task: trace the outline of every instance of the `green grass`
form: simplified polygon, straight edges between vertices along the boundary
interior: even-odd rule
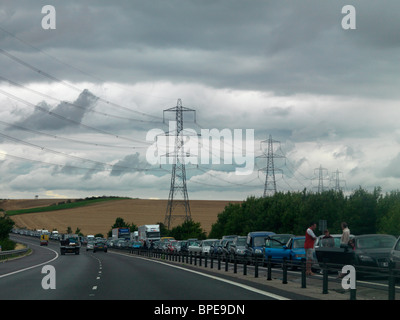
[[[71,209],[84,206],[90,205],[94,203],[109,201],[121,200],[130,198],[118,197],[93,197],[95,198],[90,198],[74,200],[70,200],[63,202],[65,203],[51,205],[43,207],[29,208],[30,209],[11,210],[7,211],[7,216],[11,216],[30,213],[45,212],[59,210]]]

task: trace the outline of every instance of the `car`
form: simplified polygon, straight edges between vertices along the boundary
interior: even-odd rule
[[[340,269],[345,265],[353,265],[356,267],[357,277],[363,277],[372,273],[385,271],[388,269],[391,256],[391,253],[397,239],[394,236],[385,234],[367,234],[355,236],[352,241],[353,245],[351,246],[331,247],[320,247],[315,250],[317,258],[319,263],[327,263],[332,268]]]
[[[189,240],[188,247],[189,254],[200,254],[202,251],[201,245],[201,241],[197,240]]]
[[[271,257],[272,262],[277,261],[277,262],[281,262],[284,257],[288,259],[289,253],[286,246],[286,245],[290,239],[295,235],[292,234],[274,234],[276,235],[272,235],[265,239],[265,246],[264,250],[265,258],[266,261]]]
[[[176,251],[175,248],[177,244],[178,241],[176,240],[169,240],[166,245],[166,252],[170,253],[174,253]]]
[[[250,232],[248,233],[246,242],[249,249],[253,258],[257,257],[258,258],[264,258],[263,252],[264,253],[265,240],[276,233],[269,231],[257,231],[255,232]]]
[[[130,243],[130,247],[134,249],[138,249],[142,248],[142,242],[138,241],[131,241]]]
[[[215,244],[218,240],[219,239],[206,239],[208,240],[203,240],[201,244],[202,252],[203,255],[207,255],[211,254],[212,251]]]
[[[233,243],[234,238],[225,238],[220,241],[219,248],[219,253],[222,257],[223,261],[225,259],[230,259],[230,244]]]
[[[306,254],[304,246],[305,240],[305,236],[294,236],[289,239],[289,240],[285,247],[286,247],[289,252],[288,263],[289,263],[291,268],[295,269],[301,265],[301,263],[302,259],[306,259]]]
[[[246,263],[250,261],[251,253],[251,252],[248,247],[246,242],[248,237],[244,236],[237,236],[230,245],[230,256],[233,261],[235,257],[240,262]]]
[[[118,239],[118,240],[114,246],[119,249],[122,249],[127,247],[128,245],[128,240],[126,239]]]
[[[325,247],[337,247],[339,248],[341,244],[341,240],[342,234],[332,234],[331,237],[333,238],[325,238],[324,240],[324,235],[322,235],[318,236],[315,242],[314,247],[314,248]],[[351,234],[350,236],[350,240],[352,240],[354,239],[354,235]]]
[[[188,252],[188,241],[186,240],[180,240],[182,241],[178,241],[178,245],[177,246],[178,252],[182,253],[183,254],[187,254]]]
[[[93,250],[94,246],[94,242],[93,240],[89,240],[87,243],[86,247],[86,251]]]
[[[93,247],[93,252],[100,251],[102,251],[107,252],[108,246],[107,248],[107,244],[105,240],[101,240],[99,241],[95,241]]]
[[[354,251],[355,255],[354,260],[354,265],[362,267],[372,267],[387,268],[389,267],[390,255],[396,241],[395,237],[391,235],[379,234],[372,234],[368,235],[356,236],[354,239]]]

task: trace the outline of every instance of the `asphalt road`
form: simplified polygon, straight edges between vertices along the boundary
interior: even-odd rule
[[[123,254],[119,252],[88,252],[82,247],[80,255],[70,254],[60,256],[58,243],[49,241],[49,246],[40,247],[38,239],[14,235],[11,237],[27,244],[33,249],[33,253],[29,256],[17,259],[0,264],[0,300],[137,300],[159,300],[163,301],[182,300],[220,301],[263,300],[278,300],[288,298],[279,294],[258,289],[208,274],[159,261],[150,261],[137,256]],[[50,273],[42,272],[44,266],[53,266],[55,276],[53,281],[49,281]],[[55,288],[44,289],[41,282],[55,284]]]

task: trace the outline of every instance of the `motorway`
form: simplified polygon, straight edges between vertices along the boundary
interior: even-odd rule
[[[110,250],[106,253],[87,251],[82,247],[80,255],[71,254],[59,255],[59,246],[57,242],[50,241],[48,247],[39,245],[39,239],[13,235],[12,239],[29,245],[33,252],[28,256],[0,263],[0,300],[131,300],[208,300],[237,300],[270,300],[303,299],[305,296],[288,293],[282,296],[282,291],[273,288],[267,289],[236,282],[217,276],[160,261],[155,261],[136,256]],[[41,269],[47,265],[53,266],[55,274],[54,282],[55,288],[43,289],[42,282],[48,274]]]

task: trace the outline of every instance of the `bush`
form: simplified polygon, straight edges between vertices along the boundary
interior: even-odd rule
[[[3,239],[1,240],[0,241],[0,245],[2,249],[2,251],[15,250],[16,244],[15,242],[9,239]]]

